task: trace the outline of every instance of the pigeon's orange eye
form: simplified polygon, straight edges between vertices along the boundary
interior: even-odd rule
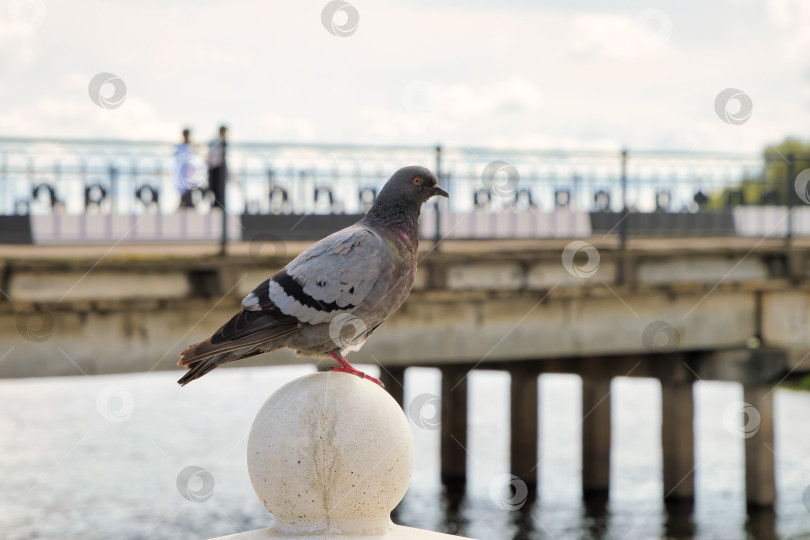
[[[421,185],[423,181],[423,180],[421,177],[417,176],[412,180],[415,185]]]

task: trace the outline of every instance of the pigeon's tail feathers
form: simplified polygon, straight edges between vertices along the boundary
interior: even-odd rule
[[[273,346],[272,342],[297,330],[297,327],[277,328],[263,332],[248,340],[243,338],[241,343],[227,343],[211,344],[211,338],[189,347],[181,352],[181,359],[177,364],[186,367],[190,370],[177,382],[182,386],[202,376],[222,364],[250,357],[264,352],[268,352],[281,347],[282,345]]]
[[[231,353],[224,353],[211,357],[191,360],[186,364],[189,369],[177,382],[182,386],[184,386],[190,382],[206,374],[221,364],[227,362],[227,357],[234,355]],[[237,357],[237,359],[242,357]]]
[[[185,375],[178,380],[178,384],[183,386],[196,379],[201,377],[220,365],[225,363],[242,359],[257,355],[265,351],[260,349],[252,348],[246,348],[233,351],[227,352],[204,358],[198,358],[190,360],[187,365],[189,370]],[[203,341],[200,345],[206,343]]]
[[[295,320],[282,320],[275,316],[270,316],[262,312],[242,310],[208,339],[183,349],[178,365],[186,367],[190,370],[177,382],[182,386],[204,375],[221,364],[246,358],[283,347],[282,338],[298,330],[302,326]]]

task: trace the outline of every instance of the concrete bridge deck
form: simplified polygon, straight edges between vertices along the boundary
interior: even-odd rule
[[[437,250],[424,241],[417,282],[409,300],[353,358],[357,361],[390,365],[410,364],[417,358],[424,365],[554,359],[738,350],[756,356],[766,350],[771,366],[777,350],[782,352],[781,366],[762,376],[771,377],[781,369],[806,369],[801,359],[810,348],[810,239],[795,239],[789,247],[783,239],[731,238],[661,238],[631,239],[623,251],[614,239],[589,239],[584,247],[567,240],[446,241]],[[15,347],[0,365],[0,377],[67,375],[79,373],[76,367],[51,354],[41,343],[62,347],[87,374],[173,369],[178,352],[190,342],[207,337],[237,308],[241,299],[257,284],[306,247],[306,242],[265,244],[234,244],[223,259],[214,245],[22,246],[0,246],[0,344],[4,350]],[[255,364],[278,364],[309,361],[282,352],[252,360]],[[100,364],[93,344],[101,337],[116,363]]]
[[[476,368],[508,370],[512,375],[512,470],[530,485],[536,481],[537,445],[537,375],[552,372],[576,373],[583,378],[583,492],[606,492],[610,482],[610,379],[617,376],[653,377],[661,380],[664,495],[668,498],[691,498],[694,493],[694,441],[692,431],[692,383],[697,380],[727,380],[742,383],[746,404],[755,408],[760,418],[756,431],[745,436],[748,501],[757,506],[774,502],[772,392],[778,381],[810,370],[810,266],[810,238],[630,238],[623,248],[615,238],[590,239],[446,241],[437,249],[425,241],[415,289],[406,303],[351,360],[378,365],[391,393],[402,402],[404,369],[415,364],[442,369],[442,476],[447,483],[463,481],[466,473],[467,373]],[[307,246],[308,243],[231,244],[228,257],[219,257],[215,245],[0,246],[0,377],[52,376],[173,369],[182,348],[209,335],[234,312],[247,292]],[[284,352],[247,360],[242,365],[311,362]]]

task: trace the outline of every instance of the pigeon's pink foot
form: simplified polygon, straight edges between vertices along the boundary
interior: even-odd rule
[[[385,385],[381,381],[362,372],[353,367],[342,355],[334,351],[329,351],[328,354],[341,365],[338,367],[333,367],[328,370],[330,371],[348,373],[359,377],[362,379],[367,379],[385,389]]]

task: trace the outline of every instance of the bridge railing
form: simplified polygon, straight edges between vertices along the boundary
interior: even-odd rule
[[[767,159],[757,155],[681,152],[535,151],[461,147],[231,143],[228,156],[229,178],[226,194],[229,239],[249,239],[251,234],[268,229],[279,237],[315,237],[364,213],[391,172],[406,164],[421,164],[440,171],[441,182],[451,193],[451,200],[431,203],[425,210],[422,233],[427,237],[579,237],[594,234],[810,234],[810,216],[803,216],[807,193],[785,199],[788,187],[794,188],[795,167],[785,166],[784,180],[774,183]],[[0,139],[0,215],[5,217],[6,229],[28,222],[34,243],[124,240],[179,241],[216,239],[224,233],[207,182],[205,145],[196,146],[193,155],[175,156],[175,145],[169,143],[110,140]],[[191,207],[178,211],[181,189],[191,190]]]

